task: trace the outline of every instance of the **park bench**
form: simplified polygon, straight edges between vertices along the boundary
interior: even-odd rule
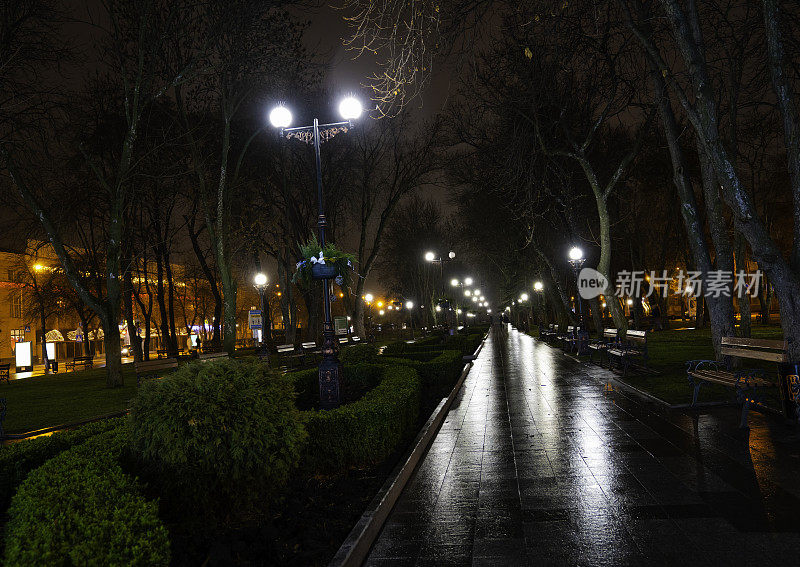
[[[165,349],[157,349],[157,358],[162,359],[169,358],[168,351]]]
[[[5,380],[8,384],[10,380],[10,369],[11,363],[6,363],[4,364],[0,364],[0,380]]]
[[[352,342],[355,343],[359,343],[361,342],[361,338],[358,336],[353,336],[351,339]]]
[[[198,359],[202,362],[212,362],[218,360],[225,359],[229,357],[228,353],[224,351],[219,352],[214,352],[202,353],[198,355]]]
[[[566,331],[559,333],[558,339],[561,343],[562,350],[567,350],[567,349],[575,335],[575,328],[573,325],[569,325],[566,327]]]
[[[613,328],[605,328],[601,338],[591,342],[588,346],[589,352],[589,359],[592,363],[593,353],[597,352],[599,356],[599,364],[602,364],[603,354],[617,342],[617,329]]]
[[[312,354],[321,352],[317,346],[316,342],[310,341],[312,342],[305,342],[301,343],[301,349],[304,354]]]
[[[701,386],[707,383],[718,384],[735,390],[738,403],[742,405],[740,428],[747,428],[747,416],[752,403],[762,401],[763,388],[776,386],[776,381],[765,378],[766,370],[758,368],[749,368],[731,369],[731,358],[765,361],[779,363],[786,361],[786,342],[784,341],[730,337],[722,337],[720,353],[726,358],[725,364],[715,360],[687,360],[687,375],[689,383],[694,388],[691,406],[695,406]]]
[[[565,341],[565,349],[571,352],[573,352],[579,355],[586,354],[587,348],[589,341],[589,336],[587,331],[583,330],[576,326],[572,328],[572,333],[570,336],[568,327],[568,335]]]
[[[617,360],[623,372],[623,376],[627,375],[628,368],[635,363],[641,363],[642,366],[646,367],[648,358],[647,340],[648,336],[646,331],[642,331],[628,330],[624,339],[620,339],[606,350],[609,362],[609,369],[613,364],[613,359]]]
[[[339,337],[339,343],[340,345],[344,345],[348,344],[350,340],[348,337],[344,336],[343,337]]]
[[[72,359],[72,360],[65,363],[65,368],[75,370],[76,365],[80,365],[84,367],[84,369],[93,367],[93,356],[79,356]]]
[[[163,376],[157,374],[145,376],[143,374],[160,373],[166,370],[173,370],[178,368],[178,360],[175,358],[171,358],[161,359],[157,358],[156,360],[142,361],[133,363],[137,380],[137,385],[140,385],[144,379],[159,379]]]
[[[550,328],[545,339],[549,343],[557,340],[560,333],[558,324],[551,324]]]
[[[292,344],[283,344],[281,345],[277,345],[275,348],[276,353],[283,359],[288,361],[291,363],[284,365],[288,368],[293,365],[292,362],[297,361],[301,361],[303,355],[297,352],[295,346]]]

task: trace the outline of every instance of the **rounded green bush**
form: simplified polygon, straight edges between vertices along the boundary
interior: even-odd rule
[[[8,505],[13,494],[17,487],[29,473],[63,451],[80,444],[97,434],[120,426],[125,418],[113,418],[90,423],[71,430],[61,431],[48,436],[43,436],[0,447],[0,510],[4,511]]]
[[[132,403],[131,414],[132,449],[148,470],[153,470],[166,498],[176,498],[191,509],[211,513],[208,505],[221,504],[229,510],[246,510],[266,503],[280,493],[287,483],[291,471],[297,463],[306,434],[294,403],[294,390],[290,380],[257,361],[224,360],[218,362],[189,364],[161,380],[149,381],[140,387]]]
[[[377,346],[373,344],[364,343],[344,347],[339,354],[340,361],[344,364],[360,364],[364,363],[373,364],[377,362],[378,354],[378,350]]]
[[[145,499],[136,480],[123,472],[118,459],[127,442],[127,430],[122,426],[114,430],[97,435],[85,443],[61,453],[30,473],[18,489],[11,502],[6,530],[5,565],[14,566],[44,565],[169,565],[170,549],[167,530],[159,519],[157,503]]]

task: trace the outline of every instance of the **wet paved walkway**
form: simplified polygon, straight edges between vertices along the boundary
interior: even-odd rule
[[[800,440],[794,427],[751,411],[749,432],[737,430],[738,411],[724,408],[697,416],[669,411],[620,391],[608,391],[606,370],[573,360],[559,351],[511,329],[507,333],[493,329],[431,447],[392,512],[367,561],[366,565],[741,565],[800,565]]]

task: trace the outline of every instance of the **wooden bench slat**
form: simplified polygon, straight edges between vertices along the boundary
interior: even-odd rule
[[[720,340],[722,345],[727,345],[745,347],[754,347],[762,349],[786,350],[787,345],[786,341],[765,339],[757,339],[733,337],[724,337]]]
[[[773,362],[784,362],[786,357],[785,352],[775,352],[761,351],[753,349],[735,348],[724,346],[722,346],[720,350],[721,354],[731,356],[742,358],[763,360]]]

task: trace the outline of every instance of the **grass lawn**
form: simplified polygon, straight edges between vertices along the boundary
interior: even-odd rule
[[[123,364],[124,387],[113,389],[106,388],[106,369],[101,368],[15,380],[7,384],[0,384],[0,397],[5,397],[7,404],[7,412],[4,426],[7,433],[18,433],[78,421],[129,408],[128,401],[135,395],[136,379],[132,363]]]
[[[688,329],[686,330],[666,330],[648,334],[649,366],[659,374],[638,373],[634,371],[626,377],[624,381],[671,404],[691,403],[692,390],[687,380],[685,361],[695,359],[714,359],[710,329]],[[706,385],[701,388],[699,399],[700,402],[727,401],[733,399],[734,393],[732,389],[716,385]],[[782,340],[782,334],[780,326],[752,326],[752,337],[757,338]],[[779,391],[775,390],[766,393],[764,403],[776,409],[780,408]],[[754,361],[753,366],[762,368],[777,375],[777,366],[773,363]]]

